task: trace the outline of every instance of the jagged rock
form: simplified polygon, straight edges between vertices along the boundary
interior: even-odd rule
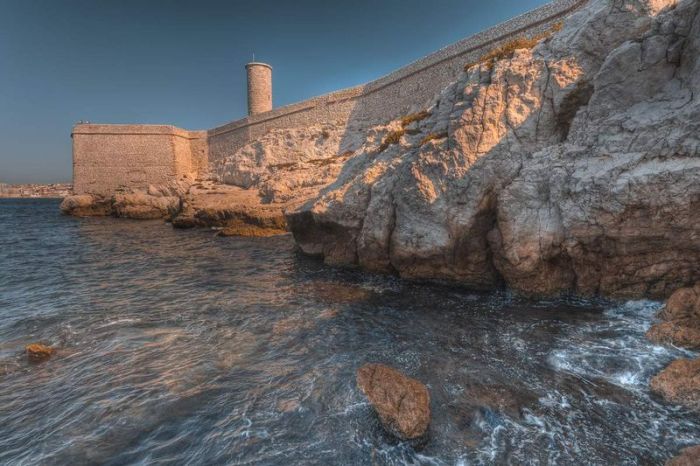
[[[348,161],[363,138],[361,133],[345,126],[328,124],[311,126],[306,128],[274,129],[258,139],[251,142],[219,162],[219,166],[214,168],[221,183],[253,190],[260,195],[260,202],[267,204],[284,204],[291,201],[299,204],[318,195],[319,191],[336,178],[344,163]]]
[[[693,287],[682,288],[674,292],[668,300],[659,316],[666,321],[655,324],[646,334],[647,338],[655,342],[665,344],[671,344],[692,349],[700,348],[700,281]]]
[[[684,319],[658,323],[651,327],[645,336],[652,341],[661,344],[669,344],[690,349],[695,349],[700,348],[700,322],[696,319]]]
[[[357,371],[357,385],[367,397],[377,413],[384,427],[391,433],[404,440],[416,440],[425,436],[430,420],[430,397],[427,388],[417,380],[410,378],[387,366],[380,364],[366,364]]]
[[[679,287],[700,279],[700,215],[700,67],[700,5],[695,0],[593,0],[568,18],[562,30],[530,50],[522,49],[499,61],[474,65],[425,107],[431,115],[416,125],[417,134],[405,132],[388,146],[383,139],[398,128],[398,121],[371,129],[351,161],[345,164],[337,179],[316,198],[286,215],[298,245],[307,253],[322,256],[327,263],[356,264],[372,270],[397,272],[404,277],[453,280],[473,287],[490,288],[503,282],[526,294],[550,294],[571,291],[586,294],[665,297]],[[447,137],[431,139],[428,135],[445,133]]]
[[[52,347],[37,343],[33,343],[25,347],[26,354],[29,361],[35,363],[41,362],[47,360],[53,355],[55,351]]]
[[[675,320],[692,318],[696,319],[700,319],[700,281],[692,287],[681,288],[674,292],[667,301],[662,312],[662,316],[667,320]]]
[[[64,198],[60,206],[60,210],[65,214],[79,217],[96,216],[107,216],[112,214],[112,203],[111,199],[106,199],[90,195],[72,195]]]
[[[661,396],[670,402],[683,405],[696,411],[700,411],[700,358],[694,359],[679,359],[673,362],[660,373],[651,379],[651,391]]]
[[[665,464],[665,466],[696,466],[700,465],[700,445],[693,446],[682,449],[679,455],[669,460]]]

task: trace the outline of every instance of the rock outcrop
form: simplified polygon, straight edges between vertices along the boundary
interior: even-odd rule
[[[682,450],[679,455],[671,459],[665,463],[665,466],[696,466],[700,464],[700,445],[688,447]]]
[[[685,406],[696,411],[700,411],[700,358],[694,359],[679,359],[674,361],[660,373],[652,378],[650,386],[652,391],[670,402]]]
[[[383,426],[392,434],[404,440],[418,441],[424,437],[430,422],[430,397],[427,388],[417,380],[410,378],[387,366],[380,364],[366,364],[357,371],[357,385],[367,397],[376,411]]]
[[[111,215],[115,217],[137,219],[170,219],[175,227],[183,228],[198,227],[222,227],[225,235],[263,236],[286,231],[285,211],[294,209],[318,195],[320,190],[336,178],[344,165],[353,155],[363,138],[363,133],[358,129],[350,130],[334,125],[318,125],[303,129],[274,130],[244,146],[219,162],[214,169],[218,176],[205,180],[183,179],[167,185],[151,186],[144,190],[134,189],[120,191],[108,198],[89,195],[68,196],[60,206],[64,213],[77,216]]]
[[[660,315],[663,321],[654,325],[647,333],[647,337],[652,341],[663,344],[670,344],[691,349],[700,349],[700,281],[693,287],[682,288],[674,292],[668,300]]]
[[[60,206],[61,211],[66,214],[79,217],[98,216],[102,216],[111,215],[112,211],[112,203],[111,199],[107,199],[87,194],[81,195],[71,195],[64,198]]]
[[[323,257],[327,263],[356,264],[371,270],[395,272],[404,277],[453,280],[472,287],[490,288],[505,283],[523,293],[536,295],[569,292],[618,296],[668,296],[673,290],[700,279],[700,32],[700,4],[694,0],[593,0],[568,18],[562,29],[530,49],[509,50],[470,67],[426,107],[420,118],[411,118],[370,129],[361,145],[336,178],[320,195],[286,216],[301,250]]]

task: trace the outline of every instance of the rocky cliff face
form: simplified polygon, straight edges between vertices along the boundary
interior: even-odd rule
[[[109,215],[122,218],[143,219],[170,219],[176,227],[221,227],[244,234],[258,235],[283,231],[287,227],[283,211],[295,209],[305,202],[318,196],[321,189],[337,178],[345,162],[352,157],[365,138],[365,131],[359,128],[351,129],[330,124],[298,129],[273,130],[257,140],[251,142],[222,160],[213,169],[218,174],[210,179],[193,179],[185,177],[165,185],[153,185],[145,189],[126,189],[106,198],[86,194],[66,197],[60,208],[67,214],[79,216]]]
[[[507,47],[474,64],[420,112],[409,119],[370,129],[329,186],[317,197],[288,213],[287,219],[298,243],[306,253],[322,255],[327,263],[356,264],[372,270],[396,272],[405,277],[453,280],[471,286],[488,288],[503,283],[528,294],[549,294],[568,291],[619,296],[663,296],[700,278],[700,4],[694,0],[593,0],[567,20],[561,29],[532,48]]]

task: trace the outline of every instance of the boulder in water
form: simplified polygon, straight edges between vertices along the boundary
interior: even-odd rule
[[[700,464],[700,445],[684,448],[679,455],[671,459],[665,463],[665,466],[696,466]]]
[[[34,343],[26,346],[25,348],[28,360],[35,363],[45,361],[53,355],[55,351],[52,347],[48,346],[38,343]]]
[[[692,349],[700,348],[700,281],[695,286],[678,289],[670,296],[660,316],[665,321],[655,324],[647,333],[647,337],[654,342],[679,346]]]
[[[75,195],[65,197],[60,206],[61,211],[65,214],[79,217],[94,216],[109,216],[112,212],[112,203],[111,199],[95,196],[87,194]]]
[[[408,377],[394,369],[382,364],[366,364],[357,371],[357,385],[367,397],[377,413],[384,427],[394,435],[404,440],[416,440],[424,436],[430,422],[430,397],[426,386],[417,380]]]
[[[670,402],[680,404],[696,411],[700,411],[700,358],[694,359],[679,359],[671,363],[660,373],[651,379],[651,390],[655,393],[663,397]]]

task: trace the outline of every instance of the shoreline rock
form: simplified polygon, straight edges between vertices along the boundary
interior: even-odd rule
[[[37,363],[42,362],[49,359],[55,352],[55,351],[52,347],[38,343],[34,343],[26,346],[25,351],[29,362],[33,363]]]
[[[700,59],[700,6],[696,0],[639,0],[622,7],[612,0],[592,0],[567,19],[561,30],[530,49],[520,48],[498,60],[474,64],[423,108],[427,115],[406,131],[399,120],[372,128],[351,161],[321,195],[286,215],[298,246],[307,254],[321,256],[326,263],[356,265],[371,271],[396,273],[404,278],[449,280],[473,288],[494,288],[503,283],[525,296],[546,296],[567,293],[625,298],[664,298],[679,287],[700,280],[700,215],[700,139]]]
[[[687,447],[682,450],[677,457],[672,458],[665,463],[665,466],[696,466],[700,464],[700,444],[695,446]]]
[[[671,295],[659,316],[663,321],[652,326],[646,335],[651,341],[662,344],[671,344],[690,349],[700,349],[700,281],[692,287],[680,288]]]
[[[78,215],[100,214],[141,218],[168,217],[177,228],[252,226],[238,229],[240,233],[258,235],[258,227],[291,231],[302,252],[321,257],[328,264],[354,266],[411,279],[445,281],[476,289],[493,289],[504,285],[521,294],[535,297],[568,294],[622,298],[666,298],[677,288],[700,280],[700,215],[700,99],[700,6],[696,0],[641,0],[619,3],[612,0],[591,0],[550,35],[469,67],[429,102],[397,120],[373,126],[325,124],[293,129],[274,129],[208,167],[218,181],[188,179],[174,186],[150,187],[144,192],[119,193],[109,200],[75,196],[64,201],[64,211]],[[657,328],[658,338],[694,340],[699,332],[678,322]]]
[[[670,364],[657,375],[651,379],[650,385],[652,392],[658,394],[668,401],[677,404],[685,406],[695,411],[700,412],[700,358],[694,359],[679,359],[674,361]]]
[[[366,364],[357,371],[356,377],[358,386],[371,403],[385,429],[400,439],[419,442],[424,440],[430,421],[430,396],[426,387],[420,382],[404,375],[394,369],[382,364]]]

